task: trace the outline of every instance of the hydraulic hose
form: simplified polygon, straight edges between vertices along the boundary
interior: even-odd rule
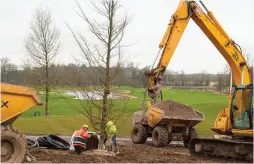
[[[70,144],[68,142],[61,138],[55,135],[49,135],[47,138],[48,142],[56,148],[59,149],[68,150],[70,146]]]
[[[238,44],[234,42],[234,43],[239,49],[242,55],[242,50],[239,44]]]
[[[70,144],[65,140],[55,135],[51,134],[50,135],[42,136],[43,137],[38,137],[38,138],[34,140],[30,139],[26,139],[28,146],[28,148],[43,147],[45,147],[49,149],[55,149],[68,150],[70,146]]]
[[[28,146],[28,148],[34,148],[38,146],[38,141],[37,140],[27,139],[26,139]]]

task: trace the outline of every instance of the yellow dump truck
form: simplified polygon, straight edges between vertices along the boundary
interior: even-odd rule
[[[135,112],[133,116],[133,120],[132,139],[133,143],[138,144],[144,144],[148,137],[152,137],[152,142],[154,146],[159,147],[163,147],[167,145],[173,141],[183,141],[184,147],[187,148],[190,140],[198,135],[194,127],[196,125],[201,122],[205,120],[204,114],[184,104],[179,103],[175,101],[169,100],[164,100],[166,101],[152,102],[148,101],[146,107],[143,107],[143,110]]]
[[[32,107],[42,104],[41,100],[36,90],[30,88],[14,85],[3,83],[1,83],[1,162],[8,163],[19,163],[23,161],[26,155],[27,151],[27,144],[23,134],[22,134],[12,126],[13,122],[24,112]]]

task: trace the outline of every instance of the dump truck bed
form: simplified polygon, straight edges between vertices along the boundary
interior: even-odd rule
[[[168,101],[163,101],[155,103],[152,103],[153,106],[162,110],[163,110],[164,113],[163,118],[165,119],[169,118],[170,119],[182,119],[191,120],[195,119],[199,120],[199,119],[203,120],[203,116],[202,113],[199,112],[188,106],[184,104],[182,104],[178,102],[170,100],[166,100]]]
[[[35,89],[21,86],[3,83],[1,83],[1,124],[10,125],[18,118],[18,116],[24,112],[32,107],[39,105],[42,105],[41,99],[40,99],[39,95]]]
[[[203,113],[197,111],[187,105],[174,101],[170,100],[165,100],[167,101],[163,101],[154,103],[148,103],[147,106],[147,113],[149,125],[152,127],[159,123],[162,124],[179,124],[191,126],[194,126],[205,119]]]

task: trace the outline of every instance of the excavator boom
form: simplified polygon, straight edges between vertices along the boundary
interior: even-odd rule
[[[233,73],[234,85],[246,84],[250,84],[251,80],[250,71],[242,54],[241,50],[238,49],[237,45],[228,35],[224,30],[216,19],[211,11],[207,10],[208,14],[205,13],[198,5],[195,1],[181,1],[176,12],[172,16],[169,23],[165,33],[159,46],[161,53],[159,61],[155,68],[145,73],[148,78],[148,90],[150,98],[155,98],[159,96],[159,91],[161,87],[163,74],[167,67],[181,38],[191,17],[200,28],[227,61]]]
[[[253,113],[253,83],[251,80],[251,74],[247,64],[242,54],[240,46],[235,43],[224,30],[211,11],[208,10],[204,4],[200,1],[207,13],[206,14],[195,1],[180,1],[178,8],[171,18],[165,33],[159,46],[160,50],[160,58],[157,66],[149,71],[144,72],[148,80],[148,93],[151,98],[155,100],[160,94],[160,90],[162,86],[163,75],[184,32],[190,19],[194,21],[222,55],[230,66],[233,76],[234,90],[233,94],[229,94],[228,99],[228,106],[221,111],[216,118],[214,126],[212,130],[219,134],[230,136],[234,138],[241,138],[241,140],[227,140],[227,141],[216,139],[197,139],[193,139],[189,144],[190,152],[196,154],[201,153],[213,155],[217,155],[220,154],[220,156],[240,158],[253,159],[252,151],[253,141],[253,119],[252,121]],[[223,147],[223,144],[227,144],[228,147]],[[218,152],[227,152],[226,154],[218,153]],[[219,149],[214,149],[217,145]]]

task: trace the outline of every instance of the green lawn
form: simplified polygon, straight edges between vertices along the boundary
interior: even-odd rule
[[[30,117],[23,118],[25,117],[20,117],[14,124],[20,131],[26,134],[53,134],[70,135],[76,130],[80,128],[81,125],[85,124],[85,123],[89,125],[91,131],[95,131],[92,127],[87,118],[83,116],[79,116],[75,115],[76,116],[56,116],[44,117],[28,118]],[[131,131],[132,125],[132,119],[130,116],[128,119],[123,122],[116,124],[118,132],[119,135],[124,136],[129,136]],[[124,127],[120,126],[124,123]]]
[[[44,110],[43,106],[35,107],[27,111],[20,116],[14,124],[16,127],[24,133],[45,134],[51,133],[60,134],[72,134],[74,130],[79,128],[81,124],[88,123],[87,119],[79,113],[77,109],[82,109],[82,105],[81,105],[79,100],[75,99],[71,96],[66,95],[61,92],[57,91],[50,94],[49,117],[44,117]],[[210,129],[213,125],[218,112],[227,106],[227,96],[215,94],[211,92],[188,90],[172,89],[168,89],[164,88],[163,91],[163,99],[169,99],[177,101],[182,103],[187,104],[195,109],[204,113],[205,117],[205,121],[197,125],[197,128],[200,134],[205,135],[210,135],[214,134]],[[130,91],[130,94],[139,98],[129,99],[128,101],[124,100],[114,100],[114,104],[118,105],[119,110],[125,105],[127,101],[127,107],[123,109],[129,116],[125,122],[120,122],[117,125],[119,135],[123,136],[130,135],[132,124],[132,113],[141,109],[144,88],[136,88],[123,86],[118,88],[118,90],[126,90]],[[41,116],[34,117],[34,112],[40,112]],[[41,93],[42,100],[45,100],[45,95]],[[83,101],[83,104],[86,108],[86,101]]]

